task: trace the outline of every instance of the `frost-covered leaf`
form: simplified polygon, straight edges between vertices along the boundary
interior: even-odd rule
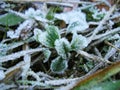
[[[13,26],[19,24],[23,21],[24,21],[24,19],[16,15],[11,13],[6,13],[8,14],[0,15],[0,25],[11,26]]]
[[[67,32],[71,32],[82,31],[86,29],[87,27],[88,29],[88,23],[86,21],[86,17],[84,13],[83,13],[79,10],[74,10],[70,12],[67,12],[59,14],[55,14],[55,18],[62,20],[64,20],[66,24],[69,24],[67,28]]]
[[[25,11],[25,15],[26,17],[35,19],[39,21],[46,22],[48,20],[45,19],[46,15],[43,11],[39,10],[35,10],[34,8],[29,8],[29,9]]]
[[[41,44],[46,46],[49,47],[49,43],[47,41],[47,37],[46,39],[47,35],[47,32],[43,32],[43,31],[37,28],[35,28],[34,31],[34,36],[35,40],[41,43]]]
[[[57,39],[55,42],[55,48],[57,51],[57,52],[62,58],[67,59],[67,55],[71,48],[70,44],[66,38],[61,38],[63,39]]]
[[[41,43],[41,44],[47,46],[45,47],[53,48],[55,45],[54,46],[55,40],[60,38],[60,34],[58,28],[55,26],[47,26],[46,29],[46,31],[44,32],[38,29],[35,29],[34,31],[34,35],[35,39]]]
[[[72,38],[71,45],[71,49],[76,51],[84,48],[87,47],[88,43],[87,38],[81,35],[79,35],[76,33],[74,33]]]
[[[47,34],[48,36],[47,32],[42,32],[41,34],[37,36],[37,40],[43,45],[47,47],[51,47],[51,45],[47,40]]]
[[[106,10],[104,8],[101,10],[100,10],[96,7],[92,7],[88,9],[90,10],[89,11],[93,13],[92,15],[93,19],[97,20],[101,20],[105,15],[106,14]]]
[[[49,20],[53,20],[54,19],[54,15],[55,11],[56,8],[50,8],[46,16],[47,19]]]
[[[88,28],[88,24],[87,23],[82,21],[83,20],[77,20],[77,21],[70,23],[67,28],[67,32],[75,32],[79,31],[84,30],[87,28]]]
[[[39,36],[42,32],[40,29],[36,28],[34,30],[34,39],[39,42]]]
[[[43,52],[45,58],[44,63],[47,62],[51,54],[51,51],[49,49],[45,49]]]
[[[50,26],[50,25],[46,27],[47,35],[46,34],[47,43],[49,43],[49,47],[53,48],[55,45],[54,43],[56,42],[54,41],[60,38],[60,33],[57,27],[55,26]]]
[[[50,67],[53,73],[61,74],[64,73],[65,69],[66,70],[68,66],[68,61],[63,59],[61,58],[63,57],[58,57],[52,61],[51,66],[52,67]]]

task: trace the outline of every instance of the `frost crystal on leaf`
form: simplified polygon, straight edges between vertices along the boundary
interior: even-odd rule
[[[0,80],[4,79],[5,78],[5,74],[3,70],[0,70]]]
[[[36,28],[34,30],[34,39],[39,42],[40,42],[39,37],[42,32],[40,29]]]
[[[63,72],[66,70],[68,66],[68,61],[67,60],[63,60],[61,57],[57,57],[57,58],[53,60],[51,64],[51,68],[52,72],[59,74],[65,73]]]
[[[88,43],[87,38],[81,35],[79,35],[76,33],[74,33],[72,38],[71,45],[71,49],[76,50],[76,51],[80,49],[82,49],[86,47],[87,47]]]
[[[46,27],[46,31],[44,32],[40,31],[42,30],[35,29],[34,32],[34,36],[37,41],[39,41],[39,42],[47,47],[52,48],[56,45],[54,45],[56,39],[59,39],[60,38],[60,34],[58,28],[55,26],[50,26],[50,25]],[[37,34],[37,32],[38,32],[38,33]]]
[[[44,63],[47,62],[51,54],[51,51],[48,49],[47,49],[43,51],[45,58]]]
[[[92,17],[97,20],[99,20],[103,18],[106,13],[106,10],[103,8],[100,12],[100,10],[96,8],[98,7],[91,7],[89,10],[93,13]]]
[[[57,52],[62,58],[67,59],[67,55],[70,50],[71,49],[70,44],[66,38],[61,38],[63,39],[57,39],[55,42],[55,48],[57,51]]]
[[[73,32],[71,33],[84,30],[87,28],[88,28],[88,24],[80,20],[77,20],[77,21],[70,23],[67,28],[67,32]]]
[[[55,45],[55,40],[60,39],[60,33],[57,27],[55,26],[50,25],[46,27],[47,34],[46,37],[48,44],[49,42],[49,47],[53,48]]]
[[[55,14],[55,18],[62,20],[64,20],[66,24],[69,24],[67,28],[67,32],[73,32],[82,31],[88,28],[88,23],[86,21],[86,15],[79,10],[74,11],[76,10],[74,10],[70,12],[67,12],[59,14]]]
[[[47,41],[47,32],[42,32],[39,36],[38,34],[38,39],[37,39],[41,44],[47,46],[45,47],[49,47],[50,46],[48,42]]]
[[[46,15],[45,13],[40,10],[36,10],[33,8],[29,8],[29,9],[25,11],[25,15],[26,17],[34,19],[39,21],[46,22],[48,20],[45,19]]]

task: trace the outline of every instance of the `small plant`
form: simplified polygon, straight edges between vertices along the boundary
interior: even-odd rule
[[[68,60],[70,56],[70,51],[77,51],[83,49],[88,45],[86,37],[85,37],[81,35],[76,34],[78,33],[73,33],[72,41],[70,42],[65,38],[67,37],[61,37],[60,34],[60,30],[55,26],[48,25],[47,27],[46,25],[46,30],[42,31],[39,29],[35,29],[34,32],[34,38],[44,46],[46,46],[46,48],[54,48],[57,52],[59,56],[55,59],[52,61],[51,66],[51,70],[55,73],[59,73],[57,74],[63,73],[64,73],[64,72],[67,68],[68,64],[67,66],[67,62],[70,60]],[[48,54],[49,58],[50,56],[50,52],[52,51],[47,51],[49,52],[44,53],[46,52],[43,53]]]
[[[120,62],[119,60],[120,56],[119,52],[120,42],[120,33],[119,16],[120,18],[119,12],[119,8],[118,1],[115,6],[114,3],[109,0],[98,0],[96,3],[96,0],[82,0],[82,2],[79,0],[75,0],[69,1],[71,0],[56,2],[58,1],[51,2],[43,1],[38,2],[25,2],[20,3],[12,1],[8,2],[9,1],[1,1],[0,4],[0,65],[0,79],[1,85],[0,83],[1,90],[16,89],[41,89],[70,90],[81,90],[85,89],[87,90],[91,90],[104,89],[102,90],[111,89],[109,90],[115,89],[119,89],[120,85],[119,86],[120,81],[118,81],[116,77],[112,77],[107,81],[113,80],[117,83],[109,82],[105,82],[102,84],[103,81],[113,75],[114,75],[120,71]],[[97,71],[102,68],[98,73]],[[112,62],[116,62],[115,64]]]

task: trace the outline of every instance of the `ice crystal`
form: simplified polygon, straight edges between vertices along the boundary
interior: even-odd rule
[[[80,11],[82,10],[74,10],[70,12],[67,12],[59,14],[55,14],[55,18],[62,20],[64,20],[66,24],[69,24],[67,28],[67,32],[73,32],[82,31],[88,28],[88,23],[86,21],[86,15],[82,12]]]
[[[76,33],[74,33],[72,39],[71,43],[71,47],[72,49],[78,51],[76,50],[82,49],[86,47],[87,47],[88,43],[87,38],[81,35],[79,35]]]
[[[0,80],[4,79],[5,78],[5,74],[3,70],[0,70]]]
[[[11,38],[17,38],[22,37],[20,38],[27,39],[31,34],[31,32],[30,32],[34,25],[35,21],[31,19],[27,19],[29,20],[26,20],[21,24],[19,26],[15,31],[9,31],[7,32],[7,36]]]
[[[55,48],[57,51],[57,52],[62,58],[67,59],[67,55],[70,50],[71,49],[70,44],[66,38],[61,38],[63,39],[57,39],[55,42]]]
[[[92,7],[88,10],[91,10],[89,11],[93,13],[92,16],[94,19],[99,20],[103,18],[106,13],[106,11],[103,7],[102,10],[100,10],[96,7]]]
[[[48,20],[45,19],[46,15],[43,11],[39,10],[35,10],[34,8],[29,8],[29,9],[25,11],[25,16],[29,18],[32,18],[39,21],[46,22]]]
[[[68,65],[68,61],[67,60],[63,60],[61,57],[57,57],[57,58],[53,60],[51,64],[51,68],[52,72],[59,74],[63,74],[66,69],[67,69]]]

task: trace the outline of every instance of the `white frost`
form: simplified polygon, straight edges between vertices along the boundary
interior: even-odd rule
[[[43,11],[39,10],[35,10],[34,8],[29,8],[29,9],[25,11],[25,16],[29,18],[30,20],[30,18],[38,20],[38,21],[47,22],[46,18],[45,20],[46,15]]]
[[[89,26],[87,22],[86,21],[86,15],[82,12],[80,11],[82,10],[74,10],[72,11],[59,14],[55,14],[55,18],[62,20],[64,20],[66,24],[69,24],[67,28],[67,32],[71,32],[72,31],[73,32],[82,31],[88,28]]]
[[[0,70],[0,80],[4,79],[5,78],[5,74],[3,70]]]
[[[74,51],[75,50],[83,49],[88,46],[88,43],[87,38],[81,35],[79,35],[76,33],[74,33],[72,39],[71,43],[71,47]]]
[[[55,42],[55,49],[56,49],[58,54],[61,56],[63,57],[61,58],[67,59],[66,53],[67,54],[69,50],[70,52],[70,48],[71,50],[70,44],[66,38],[61,38],[63,39],[57,39]]]

